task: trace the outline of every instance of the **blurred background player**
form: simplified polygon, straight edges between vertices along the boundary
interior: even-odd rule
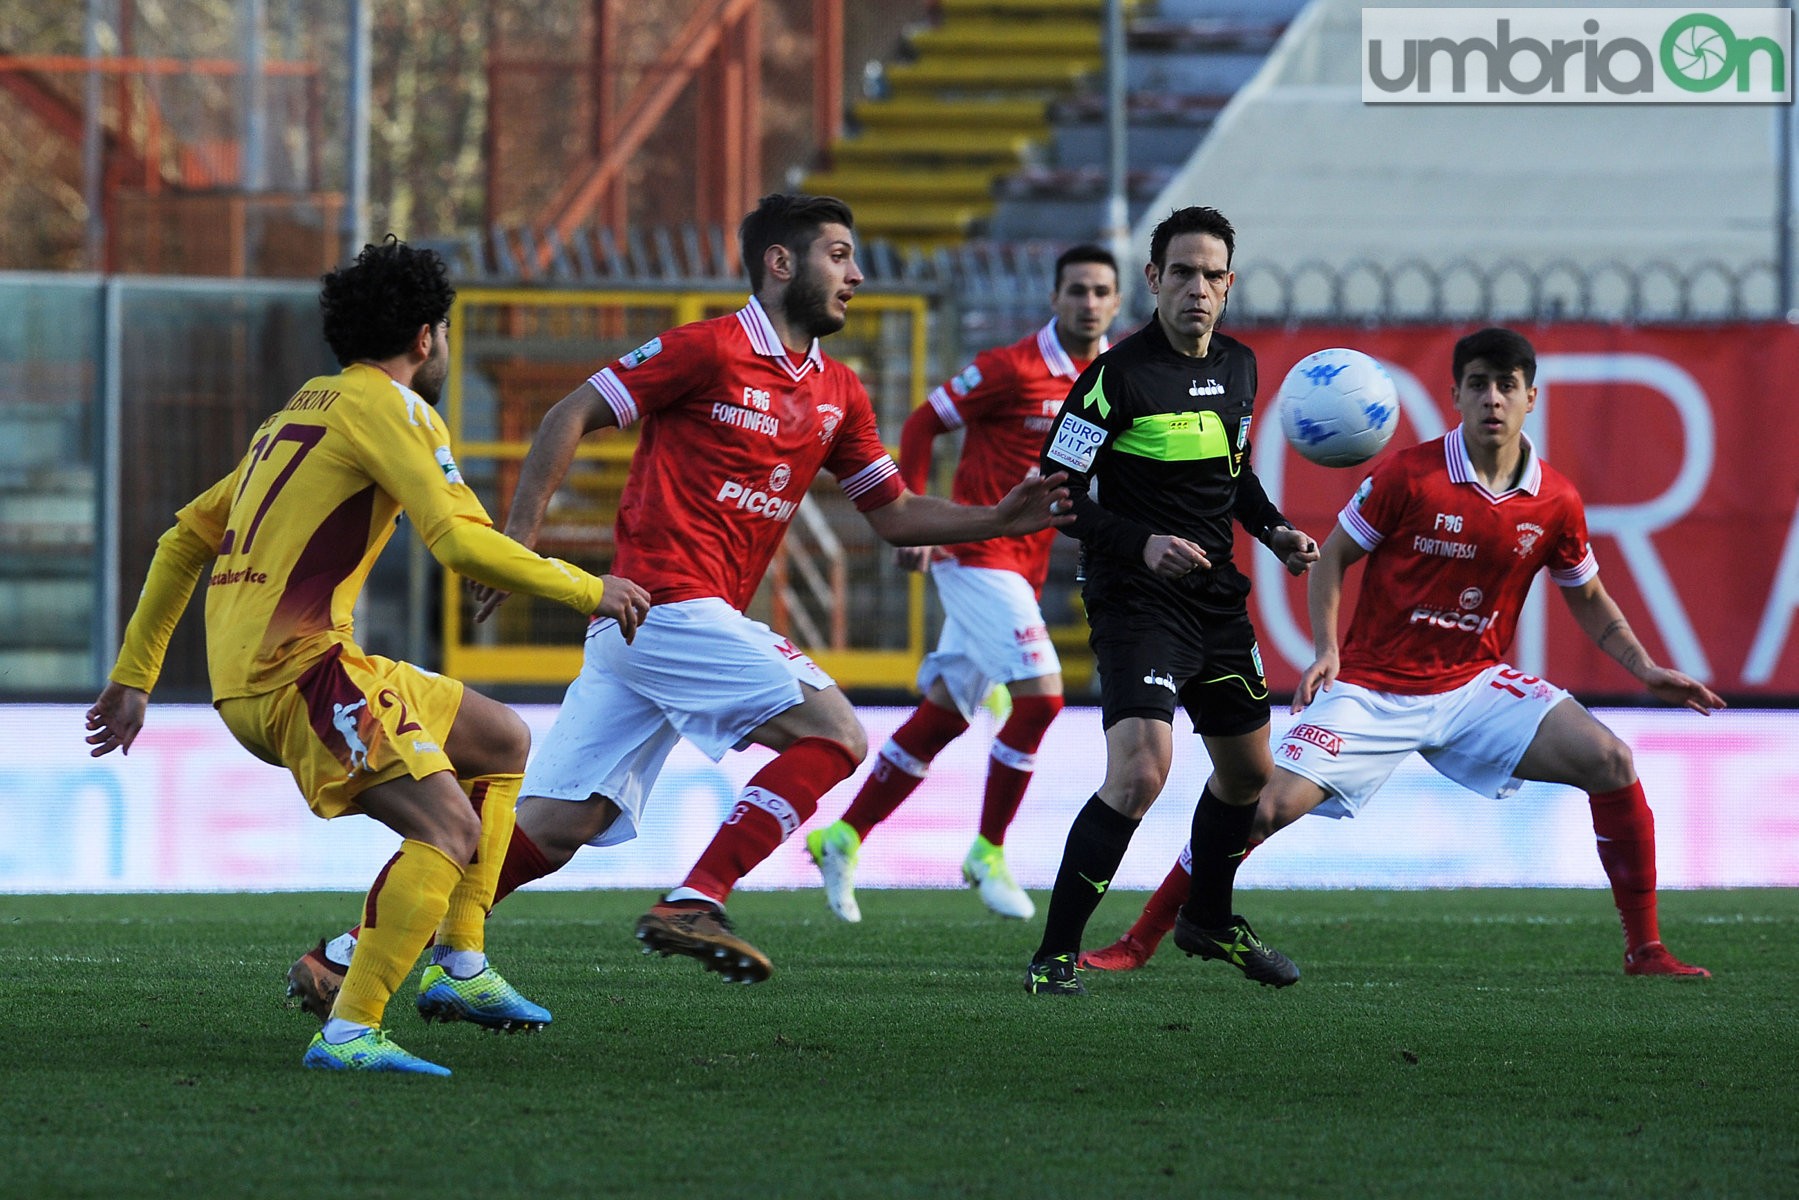
[[[459,473],[434,406],[447,373],[447,317],[454,294],[439,256],[391,239],[322,279],[323,332],[344,370],[308,380],[260,429],[238,468],[185,507],[160,541],[109,682],[87,716],[94,756],[129,748],[140,729],[172,633],[200,577],[212,563],[204,617],[214,705],[236,739],[259,759],[289,768],[315,814],[326,819],[363,812],[405,839],[367,894],[361,938],[328,1019],[302,1059],[306,1067],[450,1073],[392,1044],[380,1027],[387,1002],[436,930],[437,948],[417,1000],[422,1014],[510,1028],[542,1026],[551,1014],[519,996],[485,961],[483,925],[508,837],[529,743],[528,729],[513,711],[441,675],[363,652],[353,639],[352,608],[401,511],[444,566],[487,583],[526,591],[614,619],[632,636],[649,598],[632,584],[540,557],[498,533]]]
[[[1076,520],[1067,530],[1082,543],[1090,640],[1100,674],[1107,763],[1104,781],[1073,821],[1053,889],[1042,941],[1027,970],[1026,989],[1040,995],[1081,995],[1076,966],[1082,932],[1112,879],[1133,834],[1165,784],[1172,763],[1174,711],[1184,706],[1214,765],[1192,819],[1196,832],[1211,823],[1247,830],[1270,770],[1268,690],[1246,602],[1251,583],[1233,563],[1233,518],[1298,574],[1318,557],[1315,542],[1291,525],[1268,498],[1247,459],[1258,375],[1254,354],[1240,342],[1216,332],[1233,280],[1234,229],[1217,209],[1190,206],[1170,214],[1152,233],[1146,279],[1157,308],[1149,324],[1100,355],[1083,373],[1062,405],[1042,456],[1043,470],[1068,470]],[[1255,938],[1245,925],[1205,930],[1202,951],[1214,957]],[[1296,977],[1290,963],[1266,957],[1243,965],[1246,971]]]
[[[946,616],[938,647],[921,664],[917,684],[926,695],[880,751],[871,773],[842,819],[807,836],[808,851],[822,873],[829,908],[846,922],[861,920],[853,879],[859,849],[874,827],[889,816],[923,780],[935,756],[966,730],[977,708],[997,684],[1009,691],[1010,710],[993,743],[977,836],[962,865],[963,878],[998,915],[1028,920],[1036,908],[1014,880],[1002,852],[1005,834],[1029,785],[1041,740],[1064,703],[1060,666],[1039,606],[1055,532],[1049,528],[1031,535],[931,549],[902,548],[895,559],[909,570],[929,569]],[[900,471],[908,487],[921,494],[929,487],[934,439],[952,430],[967,429],[952,487],[953,499],[966,504],[994,504],[1037,463],[1048,428],[1074,380],[1107,345],[1106,335],[1120,304],[1116,261],[1104,248],[1086,244],[1067,250],[1056,259],[1051,321],[1012,345],[985,350],[912,413],[902,429]]]
[[[1626,974],[1707,977],[1710,972],[1675,959],[1659,938],[1653,820],[1628,747],[1566,692],[1503,662],[1534,575],[1546,568],[1581,629],[1657,698],[1708,715],[1725,703],[1701,682],[1654,663],[1599,580],[1580,497],[1570,481],[1543,462],[1522,427],[1536,400],[1534,348],[1514,331],[1490,327],[1462,338],[1453,350],[1452,401],[1462,423],[1447,435],[1391,456],[1366,478],[1343,510],[1308,584],[1308,605],[1316,656],[1296,688],[1292,710],[1305,716],[1280,743],[1252,836],[1247,842],[1205,847],[1196,838],[1119,942],[1082,957],[1082,965],[1114,971],[1142,966],[1167,930],[1230,919],[1233,876],[1247,848],[1311,811],[1354,817],[1411,751],[1417,751],[1440,773],[1477,793],[1506,798],[1525,780],[1568,784],[1587,791],[1599,852],[1624,929]],[[1356,609],[1339,652],[1338,619],[1346,569],[1368,558]]]
[[[773,971],[768,956],[735,934],[724,907],[735,884],[814,814],[819,797],[851,774],[867,752],[864,731],[851,705],[828,675],[784,637],[744,613],[805,494],[820,470],[829,471],[879,536],[895,544],[963,542],[1027,534],[1069,519],[1061,476],[1027,479],[992,507],[972,507],[909,492],[881,442],[867,391],[849,368],[824,356],[818,340],[841,329],[862,274],[856,263],[851,211],[836,198],[778,193],[765,197],[740,225],[740,245],[754,294],[738,312],[672,329],[601,369],[547,412],[524,462],[506,529],[528,545],[587,433],[644,422],[616,519],[614,569],[642,583],[654,601],[634,642],[610,619],[589,624],[582,668],[530,765],[495,899],[562,866],[585,844],[611,845],[632,839],[666,754],[683,735],[716,761],[732,749],[758,743],[778,753],[753,776],[686,880],[640,918],[635,932],[647,951],[691,956],[730,980],[757,983]],[[346,934],[325,947],[338,960],[355,938]],[[477,614],[484,618],[504,597],[493,594]]]

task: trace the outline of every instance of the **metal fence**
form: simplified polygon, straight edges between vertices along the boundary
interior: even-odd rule
[[[1237,261],[1231,317],[1238,324],[1284,324],[1302,321],[1391,324],[1455,321],[1593,321],[1647,324],[1783,319],[1776,263],[1707,261],[1697,263],[1548,260],[1369,260],[1268,263],[1246,255]],[[553,285],[637,284],[720,287],[742,278],[727,258],[730,231],[684,227],[635,230],[621,241],[608,230],[580,231],[566,239],[525,229],[501,229],[437,243],[463,279],[490,285],[532,280]],[[954,248],[904,249],[878,239],[862,247],[862,265],[870,281],[939,294],[956,309],[970,348],[1040,324],[1053,288],[1053,265],[1065,242],[971,242]],[[543,244],[551,248],[549,269],[535,273],[527,267]],[[1138,316],[1147,316],[1147,299],[1138,288]]]
[[[0,399],[0,579],[12,618],[0,634],[0,695],[63,694],[96,686],[105,675],[159,535],[171,524],[176,509],[234,466],[256,424],[285,400],[295,382],[332,365],[318,328],[316,285],[306,283],[0,274]],[[206,673],[196,602],[173,639],[162,681],[170,695],[204,696]]]
[[[0,274],[0,603],[14,618],[0,632],[0,696],[84,690],[101,680],[156,538],[182,504],[232,465],[254,425],[284,398],[295,381],[331,365],[318,332],[314,283]],[[1234,328],[1313,322],[1590,321],[1677,325],[1783,318],[1772,264],[1425,262],[1271,265],[1241,260],[1229,318]],[[877,242],[863,250],[871,291],[927,297],[928,387],[979,348],[1015,339],[1045,320],[1060,243],[978,243],[921,255]],[[538,287],[717,290],[740,295],[744,284],[728,266],[726,230],[645,230],[622,242],[601,233],[560,245]],[[371,649],[416,655],[423,619],[403,556],[388,572],[398,587],[374,589],[363,621]],[[439,243],[464,286],[516,282],[531,245],[516,234]],[[203,695],[206,671],[194,620],[175,639],[165,680],[170,688]],[[878,395],[904,402],[921,384],[869,380]],[[889,433],[898,415],[883,411]]]

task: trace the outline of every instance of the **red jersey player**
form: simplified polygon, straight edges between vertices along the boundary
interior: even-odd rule
[[[723,906],[736,882],[812,816],[820,796],[852,773],[867,751],[864,732],[849,702],[826,674],[784,638],[742,613],[818,471],[828,470],[880,536],[896,545],[965,542],[1031,533],[1069,520],[1062,475],[1026,480],[992,506],[974,507],[909,492],[879,439],[869,396],[850,369],[823,356],[818,340],[841,329],[862,274],[855,262],[851,211],[835,198],[772,194],[743,220],[739,240],[754,295],[737,313],[672,329],[603,368],[548,411],[524,463],[506,529],[528,546],[585,433],[642,422],[642,432],[619,507],[614,566],[649,592],[653,605],[629,644],[612,620],[589,625],[582,669],[524,777],[515,832],[500,871],[494,899],[559,868],[584,844],[613,845],[635,837],[644,805],[670,748],[683,735],[712,757],[754,742],[779,753],[753,777],[686,881],[640,919],[636,933],[646,949],[689,955],[732,980],[759,982],[773,970],[768,958],[732,931]],[[315,1012],[336,986],[354,934],[309,951],[290,971],[290,985]]]
[[[926,696],[881,750],[873,770],[841,820],[808,835],[807,846],[823,876],[828,905],[844,921],[860,921],[852,874],[862,842],[922,781],[936,755],[967,729],[972,715],[995,684],[1008,687],[1012,707],[993,744],[977,838],[962,865],[963,878],[1001,916],[1028,920],[1036,909],[1007,868],[1002,843],[1034,770],[1034,755],[1063,703],[1060,665],[1038,604],[1055,533],[1048,529],[1034,534],[945,547],[939,551],[909,547],[895,552],[902,567],[930,570],[946,615],[938,646],[921,664],[917,684]],[[1073,381],[1107,344],[1105,335],[1120,307],[1114,256],[1099,246],[1083,245],[1067,250],[1056,260],[1051,322],[1013,344],[984,351],[915,410],[902,430],[900,471],[909,488],[922,493],[928,485],[933,441],[953,429],[967,430],[953,483],[953,499],[968,504],[993,504],[1038,462],[1045,436]]]
[[[1276,748],[1274,777],[1261,796],[1250,846],[1311,811],[1353,817],[1412,750],[1469,790],[1504,799],[1525,779],[1573,785],[1588,792],[1598,848],[1623,923],[1626,974],[1707,977],[1709,972],[1676,959],[1659,940],[1655,886],[1654,823],[1628,747],[1566,692],[1503,662],[1533,577],[1546,568],[1583,631],[1660,699],[1707,715],[1725,703],[1701,682],[1654,663],[1599,580],[1580,499],[1571,482],[1541,460],[1521,428],[1536,399],[1534,350],[1521,334],[1491,327],[1459,340],[1453,357],[1453,400],[1463,421],[1445,437],[1399,452],[1376,469],[1345,506],[1310,578],[1308,600],[1316,654],[1296,690],[1292,709],[1305,715]],[[1198,871],[1177,863],[1133,928],[1117,944],[1084,956],[1084,966],[1129,970],[1145,962],[1167,929],[1183,921],[1216,926],[1229,914],[1237,854],[1228,868]],[[1365,556],[1368,563],[1354,617],[1339,651],[1338,616],[1345,572]],[[1225,862],[1227,856],[1195,848],[1190,861]]]

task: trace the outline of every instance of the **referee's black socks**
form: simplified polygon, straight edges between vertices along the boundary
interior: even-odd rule
[[[1203,929],[1216,930],[1231,925],[1234,876],[1246,853],[1256,814],[1257,804],[1229,805],[1215,795],[1207,785],[1195,809],[1191,833],[1192,873],[1189,898],[1182,910],[1188,921]]]
[[[1072,824],[1049,903],[1043,939],[1034,961],[1042,962],[1056,955],[1078,953],[1084,928],[1109,886],[1140,821],[1115,811],[1096,794],[1091,797]]]

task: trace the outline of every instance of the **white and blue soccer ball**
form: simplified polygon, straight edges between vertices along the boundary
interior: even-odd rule
[[[1347,467],[1365,462],[1386,446],[1398,425],[1397,389],[1391,377],[1376,359],[1353,349],[1334,348],[1317,351],[1296,362],[1283,381],[1276,397],[1284,435],[1295,451],[1310,461],[1326,467]]]

